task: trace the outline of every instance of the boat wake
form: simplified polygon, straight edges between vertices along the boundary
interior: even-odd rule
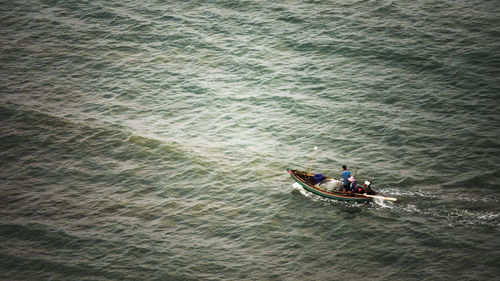
[[[500,202],[496,196],[467,195],[461,194],[454,195],[449,193],[441,194],[437,191],[414,190],[401,190],[398,188],[387,188],[379,191],[383,194],[387,194],[398,198],[398,202],[391,202],[376,198],[371,203],[367,205],[369,209],[376,210],[382,212],[393,212],[403,216],[408,215],[422,216],[427,218],[453,227],[458,226],[489,226],[500,227],[500,214],[495,206]],[[358,206],[359,203],[341,201],[322,197],[309,192],[297,183],[292,183],[293,190],[297,190],[302,195],[315,201],[344,206],[347,205]],[[453,204],[448,204],[445,202],[453,202]]]
[[[498,198],[494,195],[490,194],[470,193],[464,193],[459,191],[451,192],[452,191],[444,192],[440,189],[424,190],[420,189],[414,190],[402,190],[399,188],[387,188],[380,191],[385,194],[390,194],[398,197],[398,203],[386,206],[384,206],[385,202],[377,203],[377,207],[382,208],[388,208],[392,211],[401,214],[409,214],[422,216],[447,225],[452,227],[457,226],[492,226],[496,227],[500,226],[500,214],[497,207],[499,202]]]

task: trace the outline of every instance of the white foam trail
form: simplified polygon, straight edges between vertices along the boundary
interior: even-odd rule
[[[394,203],[384,200],[381,198],[374,197],[373,200],[374,203],[380,207],[385,208],[394,209]]]
[[[410,200],[413,200],[418,203],[420,197],[443,199],[444,195],[434,194],[420,190],[415,191],[407,190],[399,191],[395,189],[387,189],[382,190],[383,194],[389,194],[392,196],[404,196],[411,199],[406,199],[402,202],[395,203],[377,198],[373,198],[373,206],[375,210],[386,210],[391,212],[416,214],[441,220],[450,226],[466,226],[489,225],[499,225],[498,221],[500,217],[500,213],[494,212],[487,212],[475,211],[464,209],[452,209],[444,210],[437,208],[422,208],[415,204],[412,204]],[[324,202],[330,204],[348,204],[350,207],[352,202],[341,201],[322,197],[314,194],[306,190],[298,183],[293,183],[292,187],[298,191],[304,196],[318,202]],[[482,201],[487,200],[496,202],[497,198],[482,198],[458,196],[458,199],[472,202],[477,201]]]

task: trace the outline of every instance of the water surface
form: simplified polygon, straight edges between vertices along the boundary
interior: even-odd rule
[[[500,9],[493,1],[266,1],[28,1],[5,2],[0,13],[0,165],[0,278],[8,280],[449,280],[491,280],[497,277],[500,252],[499,228],[500,114],[500,32]],[[315,172],[338,177],[344,164],[362,180],[372,178],[374,187],[386,195],[398,198],[398,202],[348,203],[322,199],[298,187],[284,170],[288,168],[309,170],[314,145],[319,147],[312,167]]]

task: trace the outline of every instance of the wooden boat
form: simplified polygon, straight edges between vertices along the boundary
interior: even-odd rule
[[[398,199],[395,198],[378,195],[378,193],[370,188],[363,193],[352,193],[335,190],[335,189],[327,191],[316,184],[316,180],[314,178],[314,174],[287,168],[287,171],[294,180],[298,183],[306,190],[320,196],[327,198],[341,200],[346,201],[365,202],[370,201],[376,198],[379,199],[391,201],[395,201]],[[333,180],[330,178],[325,178],[324,181]]]

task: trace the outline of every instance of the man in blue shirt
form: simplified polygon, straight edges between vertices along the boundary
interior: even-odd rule
[[[342,168],[343,170],[341,174],[343,179],[343,192],[350,191],[350,183],[348,179],[351,177],[351,174],[347,169],[346,165],[343,165]]]

